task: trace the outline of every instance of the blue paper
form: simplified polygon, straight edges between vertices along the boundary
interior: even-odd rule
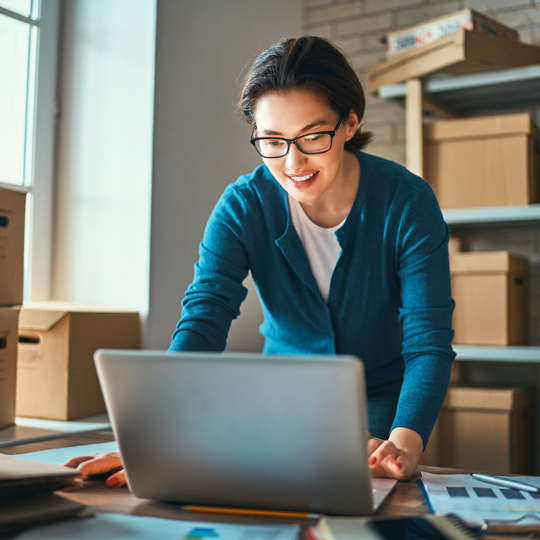
[[[99,514],[95,517],[71,520],[49,525],[33,528],[17,536],[17,540],[60,540],[64,539],[93,540],[97,538],[101,540],[120,540],[129,538],[131,540],[297,540],[300,530],[300,525],[244,525],[205,523],[116,514]]]
[[[95,453],[114,451],[118,450],[118,443],[114,441],[113,442],[93,444],[84,445],[46,450],[42,451],[23,454],[17,454],[16,457],[50,464],[61,465],[70,458],[85,455],[91,455]]]

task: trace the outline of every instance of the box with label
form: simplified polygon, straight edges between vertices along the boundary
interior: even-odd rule
[[[389,55],[433,42],[449,34],[462,29],[476,31],[491,35],[519,41],[519,33],[515,30],[492,19],[472,9],[465,9],[460,11],[451,13],[438,18],[429,20],[417,25],[388,33],[385,39],[387,55]]]
[[[528,335],[528,260],[501,250],[500,252],[450,253],[450,263],[452,294],[456,304],[453,316],[454,344],[503,346],[526,344]]]
[[[15,415],[15,399],[17,367],[17,348],[18,336],[17,331],[18,325],[19,307],[0,307],[0,429],[14,423]]]
[[[140,345],[140,324],[138,312],[112,310],[60,302],[45,302],[22,305],[19,321],[19,356],[17,378],[16,415],[61,420],[68,420],[105,412],[105,407],[93,360],[93,354],[99,348],[139,349]]]
[[[540,130],[528,114],[513,114],[476,118],[445,120],[424,126],[424,176],[434,190],[442,209],[458,208],[512,206],[540,203]]]
[[[437,73],[456,74],[474,73],[492,70],[540,64],[540,47],[480,32],[461,29],[433,42],[396,53],[372,67],[368,71],[368,91],[376,95],[380,86],[400,83],[413,78],[423,78]]]
[[[0,187],[0,305],[21,305],[23,300],[23,267],[24,245],[25,202],[26,192]]]
[[[438,466],[488,472],[495,474],[532,474],[534,470],[535,442],[534,415],[535,388],[524,387],[506,388],[456,386],[449,389],[437,423],[437,440]]]

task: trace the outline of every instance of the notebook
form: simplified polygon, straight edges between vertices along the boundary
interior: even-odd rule
[[[374,494],[369,470],[366,439],[367,423],[364,373],[362,362],[353,356],[270,356],[246,354],[184,353],[114,350],[97,350],[95,362],[111,422],[123,460],[130,489],[138,497],[185,504],[260,509],[301,511],[334,515],[369,515],[395,484],[394,480],[378,479]]]

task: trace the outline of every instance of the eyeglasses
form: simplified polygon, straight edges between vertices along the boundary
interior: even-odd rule
[[[251,136],[250,142],[255,148],[261,157],[271,159],[284,157],[289,151],[291,144],[295,144],[299,151],[307,155],[327,153],[331,148],[334,136],[336,135],[338,129],[346,115],[345,113],[339,120],[334,130],[330,131],[315,132],[292,139],[277,137],[255,137]],[[255,126],[251,135],[255,132]]]

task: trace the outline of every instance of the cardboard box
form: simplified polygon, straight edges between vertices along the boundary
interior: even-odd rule
[[[523,387],[515,388],[493,388],[458,386],[449,389],[437,423],[437,441],[438,466],[488,472],[495,474],[532,474],[534,469],[535,444],[534,411],[535,393],[534,388]]]
[[[472,9],[466,9],[451,13],[444,16],[429,20],[417,25],[388,33],[385,38],[387,56],[406,50],[431,43],[449,34],[462,29],[476,31],[495,36],[519,41],[519,33],[515,30],[492,19]]]
[[[424,176],[433,189],[442,209],[536,204],[540,202],[540,130],[527,113],[440,121],[424,126]]]
[[[23,300],[23,268],[24,246],[25,201],[26,193],[15,189],[0,187],[0,305],[21,305]]]
[[[93,360],[93,354],[99,348],[113,348],[136,349],[140,348],[140,322],[138,312],[124,312],[66,303],[46,302],[22,305],[19,322],[19,354],[17,384],[16,415],[61,420],[68,420],[100,413],[106,411]]]
[[[497,252],[465,253],[450,253],[450,262],[452,295],[457,305],[453,315],[454,343],[472,345],[490,345],[501,346],[526,344],[528,333],[528,263],[527,259],[513,255],[505,251]]]
[[[436,422],[430,436],[429,441],[419,459],[419,465],[439,466],[439,452],[438,448],[439,440],[439,422]],[[454,360],[452,364],[450,380],[450,385],[457,385],[463,383],[465,376],[465,367],[463,361]]]
[[[400,83],[412,78],[422,78],[436,73],[463,74],[530,65],[540,64],[540,47],[478,32],[463,29],[456,32],[449,34],[434,42],[397,53],[368,70],[368,91],[376,95],[380,86]]]
[[[461,238],[454,236],[450,236],[448,246],[449,253],[461,252],[462,248],[462,242]]]
[[[18,326],[19,308],[15,307],[0,307],[0,429],[14,423],[15,415],[15,400],[17,365],[17,347],[18,337],[17,330]]]

